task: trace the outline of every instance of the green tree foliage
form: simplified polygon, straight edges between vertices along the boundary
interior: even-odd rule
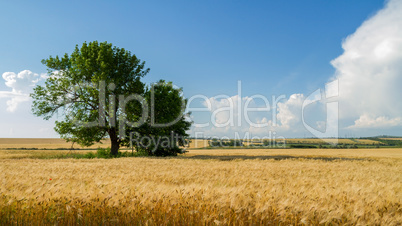
[[[188,134],[185,132],[191,127],[191,122],[187,120],[189,115],[184,113],[184,111],[187,101],[182,95],[182,89],[174,88],[172,83],[161,80],[159,82],[152,85],[145,93],[145,98],[149,107],[148,117],[143,125],[137,129],[135,128],[129,128],[126,132],[127,138],[130,133],[135,133],[134,135],[133,144],[137,150],[144,152],[148,155],[161,156],[167,156],[176,155],[182,151],[180,147],[185,145]]]
[[[33,100],[32,110],[34,114],[48,120],[56,114],[58,118],[56,122],[55,129],[63,139],[75,142],[83,146],[89,146],[106,138],[111,138],[111,155],[117,155],[120,147],[129,143],[126,134],[134,131],[143,136],[147,136],[151,134],[165,134],[168,129],[163,127],[153,128],[150,113],[153,113],[160,122],[167,122],[173,117],[169,114],[176,111],[181,105],[174,105],[184,98],[177,93],[181,90],[174,90],[168,82],[158,86],[154,95],[158,99],[155,110],[149,108],[151,101],[150,96],[152,91],[139,80],[149,72],[149,68],[145,68],[145,63],[123,48],[118,48],[107,42],[100,43],[96,41],[88,43],[84,43],[81,48],[77,46],[71,55],[66,54],[62,57],[50,57],[41,62],[48,67],[49,77],[46,81],[44,86],[36,86],[31,96]],[[188,122],[184,120],[184,113],[180,111],[182,115],[179,121],[170,126],[169,130],[176,132],[186,137],[185,131],[189,128]],[[159,101],[167,106],[161,107]],[[122,133],[128,125],[132,126]]]
[[[209,146],[212,147],[239,147],[243,146],[243,141],[241,140],[232,139],[228,140],[222,139],[217,139],[215,138],[209,141]]]

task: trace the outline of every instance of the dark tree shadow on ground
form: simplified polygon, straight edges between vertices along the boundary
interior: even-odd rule
[[[346,161],[360,161],[369,160],[371,159],[363,158],[354,158],[332,157],[317,157],[301,156],[279,155],[270,156],[262,155],[257,156],[237,155],[229,155],[231,156],[225,155],[194,155],[196,156],[184,157],[182,158],[195,159],[205,159],[203,160],[213,159],[223,161],[228,161],[240,159],[241,160],[251,160],[255,159],[266,160],[271,160],[271,159],[275,160],[296,159],[303,159],[316,160],[333,161],[337,160]]]

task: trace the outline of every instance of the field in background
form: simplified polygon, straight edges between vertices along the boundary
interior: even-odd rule
[[[305,139],[286,139],[286,142],[290,144],[299,143],[311,143],[324,144],[328,143],[329,144],[338,142],[336,143],[340,144],[377,144],[381,142],[372,140],[364,139],[349,139],[345,138],[341,139],[315,139],[307,138]]]
[[[95,144],[89,147],[81,147],[80,145],[76,144],[73,145],[71,142],[67,142],[63,139],[55,138],[0,138],[0,149],[48,149],[52,150],[57,149],[72,149],[70,148],[79,149],[96,149],[99,147],[105,148],[110,146],[110,141],[108,140],[102,141],[102,143]]]
[[[73,144],[62,139],[54,138],[45,139],[29,138],[0,138],[0,149],[6,149],[10,150],[15,149],[21,149],[32,150],[37,149],[60,150],[68,150],[72,148],[77,149],[97,149],[98,147],[105,148],[110,147],[110,141],[106,140],[89,147],[82,147],[77,144]],[[340,144],[345,144],[350,145],[354,144],[359,145],[372,145],[381,144],[381,139],[387,140],[391,140],[402,141],[402,138],[382,138],[378,140],[360,139],[348,139],[344,138],[336,140],[337,139],[316,139],[306,138],[304,139],[286,139],[286,144],[331,144],[337,141],[339,145]],[[199,139],[191,139],[188,149],[206,148],[209,147],[209,140]],[[256,145],[260,144],[260,145],[264,142],[260,140],[242,140],[245,147],[249,146],[252,144]],[[279,139],[278,141],[283,141]]]
[[[156,225],[167,224],[208,224],[212,225],[241,223],[246,224],[371,224],[398,225],[402,223],[402,148],[356,149],[188,149],[188,153],[177,157],[165,158],[73,159],[36,159],[61,153],[68,153],[68,150],[6,150],[3,145],[13,145],[2,143],[0,147],[0,169],[2,173],[0,177],[0,222],[4,223],[55,224],[112,224],[123,223]],[[56,144],[49,140],[48,147],[57,148],[64,147],[62,143]],[[17,144],[27,147],[35,142],[29,141]],[[93,150],[76,150],[73,152],[87,152]],[[40,143],[36,148],[41,149]]]
[[[188,147],[188,148],[192,149],[197,148],[205,148],[209,146],[209,140],[199,139],[192,139]]]
[[[380,139],[389,140],[395,140],[402,141],[402,138],[382,138]]]
[[[380,158],[390,158],[402,160],[402,148],[380,148],[378,149],[201,149],[191,150],[183,156],[189,157],[193,157],[208,156],[213,159],[218,158],[214,156],[231,157],[235,159],[241,158],[241,156],[251,156],[256,159],[261,158],[273,157],[277,156],[286,158],[287,157],[300,157],[313,158],[317,157],[336,158],[367,158],[371,159]]]
[[[285,143],[289,145],[296,144],[302,144],[325,145],[330,145],[334,144],[343,145],[356,145],[360,146],[367,145],[384,145],[381,139],[377,140],[363,139],[349,139],[345,138],[337,139],[323,139],[303,138],[305,139],[300,138],[296,139],[295,138],[285,139]],[[188,147],[188,148],[192,149],[201,148],[208,148],[210,140],[204,139],[192,139]],[[254,145],[263,145],[264,142],[271,143],[272,145],[273,141],[267,139],[261,140],[244,139],[243,142],[244,147],[248,147]],[[278,143],[283,142],[282,139],[278,139],[274,141]],[[400,138],[392,138],[397,140]]]

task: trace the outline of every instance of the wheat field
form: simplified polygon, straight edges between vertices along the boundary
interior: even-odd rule
[[[70,143],[72,142],[67,142],[63,139],[55,138],[0,138],[0,149],[68,149],[75,148],[82,149],[81,145]],[[83,147],[86,149],[95,149],[99,147],[105,148],[110,146],[110,140],[105,140],[100,143],[95,144],[89,147]]]
[[[0,221],[4,224],[98,224],[113,225],[117,224],[174,225],[190,224],[203,225],[246,225],[269,224],[315,225],[320,224],[371,224],[398,225],[402,224],[402,149],[262,149],[220,149],[216,150],[190,150],[184,155],[173,158],[152,158],[146,157],[110,159],[38,159],[22,155],[17,160],[6,150],[0,150],[0,169],[2,173],[0,177]],[[42,150],[31,150],[46,155],[52,154]]]
[[[386,140],[395,140],[402,141],[402,138],[381,138],[379,139]]]
[[[110,140],[105,140],[101,143],[97,143],[89,147],[81,147],[80,145],[67,142],[63,139],[53,138],[44,139],[40,138],[26,138],[22,139],[16,138],[0,138],[0,149],[23,149],[27,150],[32,149],[46,149],[50,150],[59,149],[95,149],[99,147],[105,148],[110,146]],[[347,139],[311,139],[307,138],[305,139],[286,139],[285,142],[290,144],[299,143],[332,144],[330,143],[351,144],[368,144],[366,145],[378,144],[381,142],[377,141],[362,139],[353,139],[355,140]],[[209,140],[205,139],[192,139],[187,148],[191,149],[204,148],[209,147]],[[251,144],[262,144],[262,140],[244,140],[243,143],[245,146],[249,146]]]
[[[349,139],[345,138],[339,139],[320,139],[306,138],[302,139],[300,138],[298,139],[294,138],[296,139],[290,138],[292,139],[286,139],[286,143],[290,143],[288,144],[295,143],[307,143],[326,144],[331,144],[335,143],[340,144],[364,144],[368,145],[375,144],[379,144],[382,142],[366,139]]]
[[[199,139],[192,139],[188,145],[188,148],[192,149],[199,148],[205,148],[209,146],[209,140]]]
[[[299,139],[294,138],[284,139],[286,140],[279,139],[275,140],[275,143],[285,141],[285,143],[290,144],[312,144],[310,143],[317,144],[323,144],[321,145],[330,144],[341,144],[354,145],[352,144],[361,145],[369,145],[382,144],[380,143],[382,142],[373,140],[365,139],[349,139],[345,138],[339,139],[327,139],[297,138]],[[192,139],[189,145],[188,144],[188,148],[193,149],[200,148],[205,148],[209,147],[209,140],[205,139]],[[274,141],[270,140],[257,140],[247,139],[243,140],[243,146],[249,146],[257,144],[263,144],[263,141],[268,141],[268,143],[274,143]]]

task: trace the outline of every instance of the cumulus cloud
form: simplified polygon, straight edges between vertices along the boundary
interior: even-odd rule
[[[365,114],[359,117],[359,119],[355,120],[355,124],[351,126],[349,126],[349,128],[354,129],[374,128],[382,128],[398,126],[402,126],[402,118],[400,117],[396,117],[391,119],[387,117],[383,116],[378,117],[374,118],[369,115]]]
[[[402,102],[399,100],[402,95],[402,90],[400,86],[402,85],[402,0],[390,0],[386,6],[375,15],[366,21],[351,35],[346,38],[342,45],[344,53],[330,63],[336,68],[336,73],[333,79],[339,79],[339,95],[340,117],[343,119],[354,119],[356,123],[348,128],[376,128],[381,124],[389,127],[401,125],[400,120],[402,109]]]
[[[285,129],[289,129],[290,127],[295,125],[301,122],[301,115],[302,106],[304,99],[305,99],[303,94],[294,94],[290,96],[288,100],[282,103],[282,102],[277,104],[278,106],[278,111],[277,118],[281,126]]]
[[[2,77],[5,81],[5,85],[11,89],[11,91],[0,91],[0,98],[4,98],[8,99],[6,103],[7,105],[7,111],[11,112],[15,112],[19,104],[26,102],[30,100],[29,94],[32,90],[33,87],[37,84],[40,79],[46,78],[46,74],[40,74],[34,73],[28,70],[25,70],[18,73],[10,72],[6,72],[2,74]]]

